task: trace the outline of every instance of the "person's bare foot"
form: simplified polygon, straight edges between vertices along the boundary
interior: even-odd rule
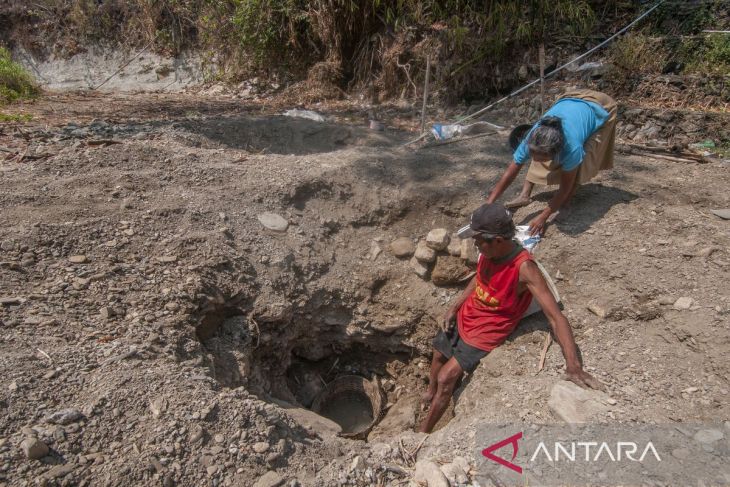
[[[509,209],[515,209],[529,205],[532,201],[530,197],[525,197],[521,195],[505,203],[504,206]]]

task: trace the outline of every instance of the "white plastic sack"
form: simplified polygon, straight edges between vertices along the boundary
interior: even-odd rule
[[[291,109],[284,112],[284,116],[300,118],[308,119],[313,121],[322,122],[326,121],[325,117],[318,113],[310,110]]]

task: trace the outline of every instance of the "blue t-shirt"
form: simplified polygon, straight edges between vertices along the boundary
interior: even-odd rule
[[[578,167],[583,160],[585,153],[583,146],[588,138],[605,123],[609,116],[608,112],[599,104],[578,99],[567,98],[560,100],[547,111],[543,116],[554,116],[561,119],[565,143],[564,147],[559,156],[558,161],[564,171],[570,171]],[[529,138],[537,126],[537,123],[528,133],[516,150],[513,155],[515,163],[522,164],[531,159],[529,152],[528,143]]]

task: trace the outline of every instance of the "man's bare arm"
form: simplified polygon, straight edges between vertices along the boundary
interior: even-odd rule
[[[569,322],[560,309],[541,272],[536,264],[531,261],[526,261],[520,267],[520,282],[525,284],[533,296],[537,300],[546,316],[561,348],[566,362],[566,372],[567,378],[580,386],[603,390],[604,386],[599,381],[583,370],[582,365],[578,357],[577,348]]]
[[[453,325],[456,315],[463,304],[474,291],[476,286],[476,274],[470,281],[462,293],[449,308],[444,317],[442,324],[442,329],[445,331],[449,329]]]

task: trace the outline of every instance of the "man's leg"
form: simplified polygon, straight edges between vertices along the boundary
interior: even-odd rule
[[[419,428],[419,432],[423,432],[430,433],[445,411],[450,401],[457,382],[463,374],[463,370],[455,358],[451,357],[446,363],[441,366],[436,379],[437,386],[427,415],[424,419]]]
[[[525,206],[531,203],[531,194],[534,187],[534,184],[525,178],[521,192],[517,197],[505,203],[505,207],[509,209],[515,209],[520,207]]]
[[[429,406],[437,390],[438,375],[443,365],[447,362],[447,358],[440,352],[434,348],[429,377],[429,382],[427,390],[422,396],[422,406],[424,410]]]

